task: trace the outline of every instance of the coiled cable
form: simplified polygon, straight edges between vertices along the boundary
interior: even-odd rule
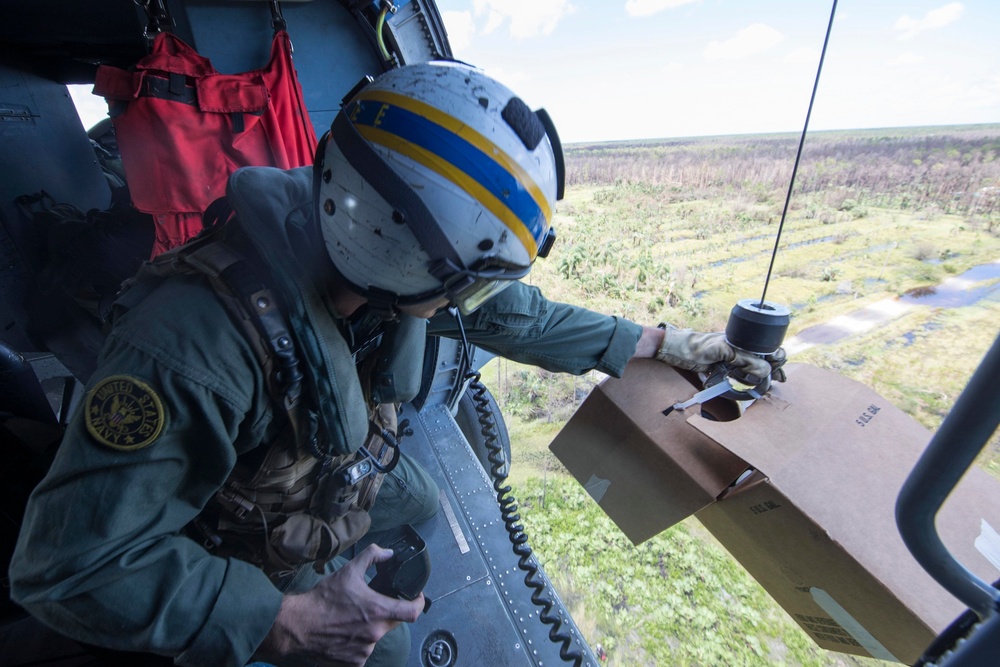
[[[487,387],[481,382],[481,373],[471,369],[472,358],[471,347],[466,338],[461,318],[456,310],[454,314],[462,340],[462,359],[460,363],[463,380],[469,382],[468,388],[475,407],[480,428],[488,454],[489,468],[492,484],[513,551],[518,558],[518,568],[525,572],[524,584],[532,590],[531,601],[535,606],[540,607],[539,618],[543,624],[550,626],[548,639],[559,646],[559,656],[565,662],[572,662],[575,667],[580,667],[584,658],[579,651],[571,648],[573,640],[571,635],[561,630],[563,619],[552,611],[555,604],[551,596],[546,591],[546,582],[541,574],[520,520],[517,503],[511,493],[511,487],[506,485],[508,464],[499,440],[497,425],[490,404]]]

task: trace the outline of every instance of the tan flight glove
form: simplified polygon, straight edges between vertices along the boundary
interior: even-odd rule
[[[716,364],[723,363],[730,369],[751,377],[746,380],[751,384],[756,384],[762,381],[770,374],[775,381],[785,382],[785,375],[781,368],[786,360],[785,351],[780,348],[766,359],[733,347],[727,341],[723,332],[707,333],[696,332],[686,329],[677,329],[669,325],[664,325],[665,337],[654,358],[671,365],[683,369],[698,372],[711,372]]]

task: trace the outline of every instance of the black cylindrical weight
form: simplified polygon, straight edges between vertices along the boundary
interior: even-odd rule
[[[727,340],[732,346],[757,354],[771,354],[781,346],[790,321],[790,312],[787,307],[771,302],[752,299],[742,299],[733,307],[725,331]]]

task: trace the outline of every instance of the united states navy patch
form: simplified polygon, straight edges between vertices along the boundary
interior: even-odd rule
[[[106,377],[88,392],[85,403],[86,425],[88,432],[100,443],[116,449],[128,451],[137,450],[150,445],[161,434],[165,421],[165,413],[161,399],[149,385],[125,374]]]

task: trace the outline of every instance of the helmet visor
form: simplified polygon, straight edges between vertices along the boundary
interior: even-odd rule
[[[478,278],[457,292],[448,292],[452,302],[464,316],[472,313],[492,298],[515,282],[510,279],[492,279]]]
[[[494,258],[484,258],[467,270],[458,270],[444,280],[444,290],[451,303],[459,309],[463,315],[469,315],[493,297],[508,287],[516,280],[524,277],[529,273],[530,267],[517,266],[505,263]]]

